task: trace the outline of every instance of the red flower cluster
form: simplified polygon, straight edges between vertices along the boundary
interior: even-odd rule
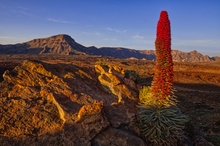
[[[152,87],[152,93],[154,97],[157,97],[161,99],[165,99],[167,97],[171,94],[173,78],[173,63],[171,53],[171,41],[170,22],[168,17],[168,13],[165,11],[161,11],[160,16],[160,18],[157,25],[157,37],[155,42],[156,52],[156,64],[154,70],[154,76],[151,87]]]

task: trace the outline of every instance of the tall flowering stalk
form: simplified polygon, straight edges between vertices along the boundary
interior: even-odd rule
[[[158,98],[160,99],[164,99],[170,96],[172,88],[173,74],[173,65],[171,53],[171,41],[170,22],[168,17],[168,13],[165,11],[161,11],[159,20],[157,25],[157,29],[155,45],[156,49],[156,64],[154,69],[154,75],[151,87],[153,96]]]
[[[183,129],[187,121],[187,117],[181,113],[180,109],[176,105],[176,96],[172,93],[173,71],[173,65],[171,53],[171,43],[170,22],[168,17],[168,13],[165,11],[161,11],[159,20],[157,26],[157,35],[155,43],[156,51],[156,63],[154,73],[154,77],[150,88],[145,86],[140,90],[139,95],[140,102],[138,108],[139,108],[138,115],[139,127],[141,132],[147,139],[149,141],[154,145],[162,146],[163,145],[167,145],[171,146],[174,145],[178,145],[178,140],[179,142],[185,137]]]

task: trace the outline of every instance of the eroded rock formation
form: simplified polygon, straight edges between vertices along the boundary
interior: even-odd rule
[[[105,66],[97,65],[92,68],[85,68],[67,64],[57,64],[35,61],[25,60],[11,71],[6,71],[3,75],[4,80],[0,84],[0,142],[2,146],[13,145],[100,145],[106,145],[113,144],[122,145],[130,143],[131,140],[133,145],[145,145],[144,141],[138,136],[138,131],[135,122],[136,105],[138,100],[137,86],[133,80],[124,78],[124,69],[114,66]],[[116,137],[118,140],[114,140]]]

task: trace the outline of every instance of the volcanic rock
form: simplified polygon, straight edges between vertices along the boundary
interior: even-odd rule
[[[50,64],[45,62],[26,60],[10,71],[6,70],[3,75],[4,81],[0,82],[0,142],[2,146],[15,145],[90,145],[94,143],[106,144],[100,141],[100,134],[106,137],[111,137],[110,141],[114,145],[118,142],[122,144],[130,143],[130,139],[134,145],[143,145],[144,142],[130,125],[134,124],[135,118],[138,91],[133,89],[137,86],[131,87],[124,81],[124,70],[116,66],[102,66],[98,65],[93,68],[85,68],[70,65],[54,64]],[[120,131],[120,126],[128,125],[127,132]],[[120,140],[114,143],[113,139],[116,135]],[[106,129],[110,129],[111,132],[107,132]],[[112,127],[117,127],[117,130]],[[124,137],[127,137],[124,141]]]

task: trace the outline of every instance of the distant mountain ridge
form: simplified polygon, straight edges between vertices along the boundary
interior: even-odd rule
[[[58,34],[60,35],[51,36],[51,37],[35,39],[27,42],[18,44],[10,45],[0,45],[0,54],[49,54],[70,55],[95,55],[108,56],[118,58],[135,58],[140,59],[155,60],[155,51],[153,50],[137,50],[119,47],[106,47],[98,48],[94,46],[88,47],[86,47],[78,43],[72,38],[68,35],[64,34]],[[212,58],[206,55],[203,55],[195,50],[190,52],[184,52],[177,50],[172,50],[172,54],[173,58],[174,61],[183,62],[206,62],[213,61],[217,59],[219,59],[219,57],[212,57]]]
[[[61,35],[57,35],[46,38],[41,38],[32,40],[24,43],[12,45],[0,45],[0,54],[58,54],[62,55],[81,54],[87,48],[75,42],[76,41],[69,36],[64,34],[59,34]]]

